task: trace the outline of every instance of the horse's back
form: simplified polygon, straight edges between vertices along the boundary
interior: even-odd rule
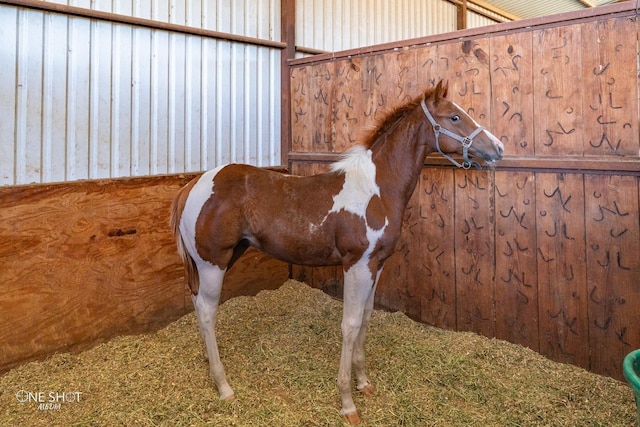
[[[184,205],[180,221],[180,231],[184,238],[186,247],[191,255],[224,268],[230,257],[231,251],[243,241],[281,260],[297,263],[310,263],[320,265],[337,263],[333,223],[332,219],[326,220],[333,203],[333,195],[340,191],[343,182],[339,174],[331,173],[309,177],[292,176],[278,171],[244,164],[228,164],[206,172],[187,185],[177,197]]]

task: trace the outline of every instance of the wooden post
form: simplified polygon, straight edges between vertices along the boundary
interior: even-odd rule
[[[281,37],[286,46],[281,52],[281,162],[289,168],[289,153],[292,149],[291,130],[291,104],[289,60],[295,58],[295,0],[282,0],[281,5]]]
[[[457,5],[457,30],[462,30],[467,28],[467,0],[461,0],[460,4]]]

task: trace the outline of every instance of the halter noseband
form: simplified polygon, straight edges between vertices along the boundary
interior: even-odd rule
[[[440,126],[435,120],[427,108],[424,99],[423,99],[420,104],[426,116],[433,128],[435,136],[436,146],[438,152],[459,168],[468,169],[474,164],[479,170],[481,167],[478,163],[472,160],[468,156],[468,150],[471,146],[473,142],[473,138],[485,129],[484,127],[480,126],[467,137],[463,137],[452,132]],[[441,133],[446,135],[461,143],[463,150],[463,162],[459,163],[449,155],[441,150],[439,143],[439,136]]]

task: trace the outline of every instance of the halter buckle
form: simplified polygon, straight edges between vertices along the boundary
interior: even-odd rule
[[[473,141],[472,138],[468,137],[464,137],[461,142],[462,146],[466,148],[470,147],[471,146]]]

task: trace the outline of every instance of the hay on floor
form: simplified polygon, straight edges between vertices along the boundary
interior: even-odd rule
[[[218,338],[227,373],[238,399],[231,403],[219,402],[208,369],[193,312],[155,334],[121,337],[77,355],[59,354],[45,361],[26,364],[0,377],[0,426],[203,426],[341,426],[336,379],[341,343],[340,329],[341,303],[299,282],[289,281],[276,291],[265,291],[254,297],[238,297],[223,304],[219,315]],[[367,339],[368,371],[378,390],[374,398],[354,394],[365,426],[442,426],[539,425],[568,426],[601,425],[631,426],[636,421],[632,391],[626,384],[567,365],[554,363],[523,347],[469,333],[455,333],[418,324],[400,313],[374,312]]]

